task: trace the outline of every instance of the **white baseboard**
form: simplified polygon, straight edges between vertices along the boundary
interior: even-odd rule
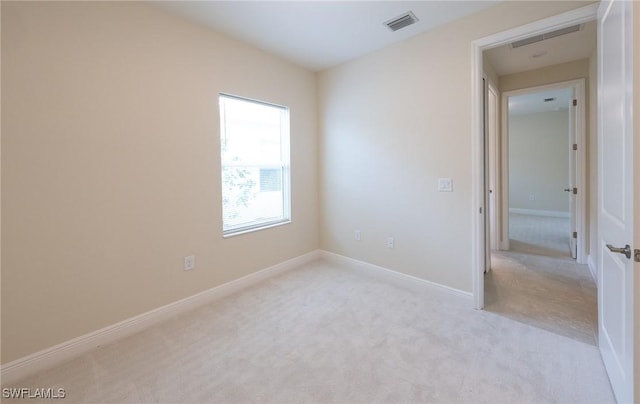
[[[522,214],[526,215],[541,216],[552,217],[567,218],[571,218],[571,212],[559,211],[543,210],[529,209],[513,208],[509,208],[509,213]]]
[[[587,264],[593,279],[595,281],[596,285],[598,284],[597,275],[597,266],[595,261],[593,255],[589,255],[587,259]]]
[[[176,315],[192,310],[198,307],[259,283],[267,279],[320,258],[322,254],[317,250],[283,262],[221,285],[117,323],[16,360],[2,366],[1,377],[3,385],[12,383],[31,374],[71,359],[100,346],[133,334]]]
[[[322,250],[321,257],[325,260],[332,263],[345,266],[352,269],[359,270],[378,277],[392,283],[405,287],[416,287],[424,291],[426,287],[431,291],[443,292],[463,299],[471,305],[473,302],[473,294],[457,289],[409,275],[386,268],[330,252]]]

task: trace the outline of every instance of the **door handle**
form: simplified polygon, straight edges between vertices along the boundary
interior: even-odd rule
[[[565,188],[564,191],[566,192],[570,192],[573,190],[570,188]]]
[[[611,244],[607,244],[606,246],[611,252],[618,253],[625,255],[627,259],[631,259],[631,249],[630,245],[626,244],[624,248],[615,247]]]

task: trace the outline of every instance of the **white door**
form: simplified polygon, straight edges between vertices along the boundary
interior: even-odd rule
[[[609,247],[622,249],[633,244],[633,145],[631,104],[632,90],[632,61],[631,57],[632,21],[632,2],[615,0],[601,3],[598,13],[598,88],[598,142],[599,148],[598,165],[599,201],[598,213],[599,233],[598,238],[599,272],[598,298],[599,346],[617,401],[621,403],[631,403],[634,399],[633,338],[634,327],[633,304],[633,260],[618,252],[611,251]]]

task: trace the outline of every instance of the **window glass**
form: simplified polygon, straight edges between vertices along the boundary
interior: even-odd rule
[[[227,95],[220,95],[222,185],[223,231],[225,235],[258,229],[290,221],[289,160],[289,108]]]

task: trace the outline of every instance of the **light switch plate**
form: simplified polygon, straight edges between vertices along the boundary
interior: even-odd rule
[[[452,192],[452,179],[450,178],[439,178],[438,181],[438,191],[441,192]]]

